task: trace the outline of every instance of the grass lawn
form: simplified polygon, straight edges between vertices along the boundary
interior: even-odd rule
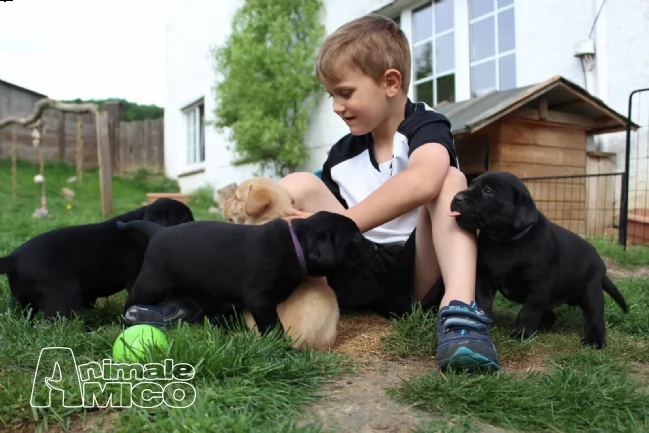
[[[249,332],[236,332],[228,335],[210,326],[184,325],[167,332],[170,343],[168,353],[152,353],[153,362],[171,358],[177,363],[187,363],[195,367],[195,377],[191,382],[196,390],[196,400],[189,408],[172,409],[162,405],[153,409],[129,408],[120,410],[118,417],[115,410],[105,410],[62,407],[53,396],[52,409],[33,409],[30,405],[32,385],[40,351],[45,347],[61,346],[72,348],[78,364],[94,361],[99,362],[111,356],[113,343],[122,329],[119,319],[125,292],[113,296],[100,308],[82,319],[49,323],[39,321],[31,325],[11,308],[11,296],[5,276],[0,276],[0,426],[17,430],[27,427],[47,431],[54,426],[79,432],[83,424],[107,431],[183,431],[272,432],[317,431],[316,426],[294,427],[299,415],[299,405],[311,401],[328,378],[348,371],[349,366],[340,355],[291,350],[289,342],[277,335],[262,340]],[[8,161],[0,161],[0,256],[5,255],[34,235],[59,226],[101,221],[101,213],[97,172],[84,172],[83,184],[65,182],[74,172],[74,168],[53,164],[46,165],[48,208],[53,217],[50,221],[30,217],[40,202],[40,186],[32,181],[39,168],[26,164],[19,164],[17,198],[13,201],[11,191],[11,171]],[[159,181],[115,178],[113,182],[115,212],[119,213],[140,206],[146,199],[145,193],[166,186]],[[191,205],[197,219],[215,219],[215,215],[206,212],[210,205],[209,194],[196,196]],[[59,191],[65,185],[77,193],[67,202]],[[68,359],[60,364],[61,371],[66,371],[73,364]],[[41,399],[46,395],[46,389],[40,389],[37,394]]]
[[[583,316],[578,308],[562,307],[556,311],[558,318],[552,331],[541,333],[526,342],[508,337],[520,306],[496,296],[495,317],[492,334],[503,368],[499,374],[470,377],[462,374],[438,374],[420,375],[388,390],[391,397],[443,418],[423,426],[421,431],[476,432],[484,424],[516,432],[649,432],[649,279],[634,277],[620,279],[612,278],[627,300],[630,312],[626,315],[605,293],[608,346],[603,350],[582,348],[579,343],[583,330]],[[397,356],[431,357],[436,346],[435,314],[419,311],[393,324],[395,333],[384,338],[385,348]],[[593,241],[602,255],[619,261],[619,268],[639,271],[638,265],[646,265],[642,270],[645,276],[649,263],[649,249],[644,247],[630,247],[627,252],[605,240]]]
[[[608,329],[608,347],[600,351],[579,347],[583,324],[582,314],[577,308],[560,307],[554,329],[524,342],[507,337],[519,307],[496,297],[496,321],[491,330],[503,368],[499,374],[482,376],[439,373],[431,359],[436,349],[435,314],[418,311],[403,319],[391,321],[380,348],[386,376],[395,374],[391,366],[409,364],[426,366],[402,381],[373,390],[377,402],[384,398],[403,404],[394,413],[415,409],[423,415],[418,431],[455,432],[501,431],[524,432],[649,432],[649,279],[640,275],[648,275],[649,248],[631,246],[627,252],[600,238],[592,242],[623,273],[610,273],[631,306],[627,315],[606,295],[606,318]],[[291,350],[289,342],[276,334],[262,340],[241,327],[228,334],[207,325],[182,325],[166,332],[171,343],[166,353],[151,353],[151,362],[169,358],[195,366],[196,401],[188,408],[174,409],[161,405],[155,408],[96,409],[66,408],[54,402],[51,409],[33,409],[29,403],[40,350],[45,347],[71,347],[79,364],[110,358],[113,342],[122,329],[118,319],[125,292],[103,301],[101,307],[80,318],[56,323],[28,322],[11,309],[11,299],[5,276],[0,276],[0,426],[13,430],[81,431],[84,426],[103,431],[286,432],[319,430],[320,425],[302,423],[304,404],[317,407],[322,390],[330,391],[329,380],[338,379],[352,387],[346,378],[358,364],[336,351],[328,354]],[[5,255],[30,237],[55,227],[101,220],[97,172],[85,172],[82,184],[65,182],[75,169],[50,163],[46,167],[48,206],[53,220],[41,220],[30,217],[39,202],[39,186],[32,182],[38,167],[20,163],[17,199],[12,200],[9,162],[0,160],[0,256]],[[175,187],[171,182],[143,177],[113,180],[116,214],[142,205],[146,192]],[[197,219],[217,219],[207,211],[211,204],[210,193],[196,195],[191,205]],[[385,414],[384,430],[341,428],[333,431],[401,431],[402,425],[389,425],[390,412]],[[77,192],[73,199],[67,202],[59,191],[64,185]],[[354,328],[355,316],[343,316],[342,329]],[[357,403],[351,400],[333,409],[341,414]],[[346,339],[345,345],[363,347],[366,341]],[[69,371],[71,360],[60,361],[60,372]],[[41,386],[35,394],[42,399],[47,393]],[[63,388],[71,384],[61,373]]]

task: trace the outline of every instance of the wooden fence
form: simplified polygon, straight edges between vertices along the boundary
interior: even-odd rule
[[[111,137],[111,165],[113,174],[128,174],[143,168],[155,171],[164,171],[164,119],[147,120],[130,122],[121,121],[122,113],[121,104],[108,104],[109,126]],[[46,127],[41,141],[45,161],[62,161],[74,165],[80,155],[83,159],[83,168],[98,168],[97,139],[94,115],[62,113],[52,110],[47,110],[43,117]],[[16,149],[18,159],[38,163],[38,149],[33,146],[31,137],[32,129],[16,126]],[[11,127],[0,129],[0,159],[11,159],[12,140]],[[79,122],[82,126],[82,133],[80,134]]]

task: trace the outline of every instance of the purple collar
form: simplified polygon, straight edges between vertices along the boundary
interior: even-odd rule
[[[292,226],[289,221],[289,229],[293,242],[297,255],[300,266],[302,277],[308,276],[308,273],[305,260],[304,254],[302,248],[295,232]]]

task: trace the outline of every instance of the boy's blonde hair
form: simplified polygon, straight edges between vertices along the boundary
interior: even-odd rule
[[[411,56],[409,43],[404,33],[392,19],[376,14],[370,14],[351,21],[340,27],[326,38],[318,53],[316,61],[316,74],[319,81],[338,81],[340,72],[346,67],[370,77],[377,81],[381,80],[388,69],[397,69],[401,74],[402,78],[401,89],[407,93],[410,82],[411,66]]]

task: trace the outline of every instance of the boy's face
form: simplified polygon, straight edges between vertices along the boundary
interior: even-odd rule
[[[348,126],[353,135],[363,135],[372,131],[385,120],[389,113],[388,104],[388,94],[384,86],[367,76],[348,69],[340,74],[340,80],[335,82],[323,82],[322,84],[333,99],[333,111],[342,118]]]

